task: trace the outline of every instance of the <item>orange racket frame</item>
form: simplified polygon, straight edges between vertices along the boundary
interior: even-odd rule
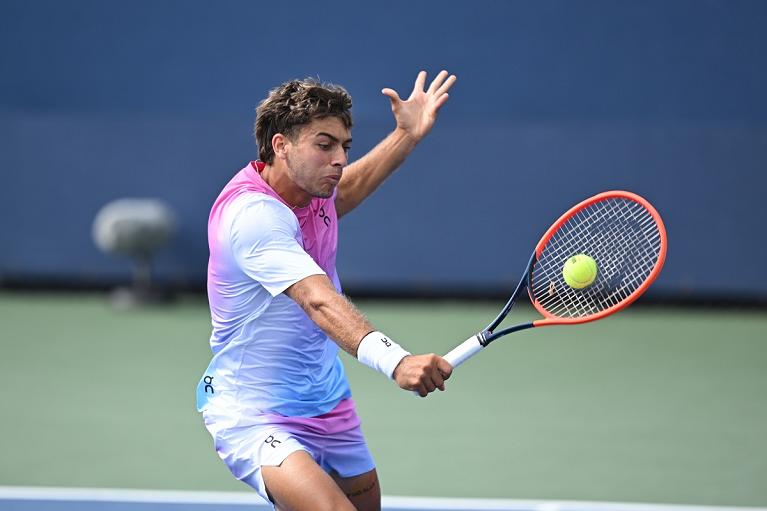
[[[628,191],[615,190],[603,192],[578,203],[558,218],[546,232],[536,246],[523,275],[510,298],[498,316],[485,329],[471,337],[445,355],[445,359],[454,367],[460,365],[496,339],[516,331],[542,326],[576,324],[598,320],[626,308],[644,293],[659,275],[665,261],[667,246],[667,236],[664,224],[657,210],[643,197]],[[533,270],[553,236],[571,219],[581,212],[594,205],[611,199],[624,199],[640,206],[652,217],[659,239],[658,255],[651,270],[638,287],[627,296],[611,306],[592,314],[587,314],[581,317],[560,317],[547,310],[533,295],[531,281]],[[523,288],[527,288],[530,299],[536,309],[544,318],[516,325],[496,331],[497,328],[510,311]]]

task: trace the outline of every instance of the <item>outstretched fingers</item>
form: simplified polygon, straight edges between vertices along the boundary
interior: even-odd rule
[[[410,98],[412,98],[418,94],[423,94],[427,75],[427,72],[422,70],[419,73],[416,78],[412,93],[411,92]]]
[[[384,88],[381,92],[390,99],[391,104],[393,108],[399,103],[401,102],[401,99],[396,91],[390,88]]]
[[[413,90],[410,96],[412,98],[425,92],[428,95],[439,97],[444,94],[450,89],[457,79],[456,75],[451,75],[445,70],[441,70],[429,85],[428,89],[424,90],[427,75],[427,71],[420,71],[416,79]]]
[[[445,70],[441,70],[429,85],[428,89],[424,90],[427,75],[426,71],[419,71],[411,95],[405,100],[401,99],[399,95],[393,88],[383,88],[381,93],[389,98],[396,122],[398,127],[411,137],[416,143],[426,136],[434,125],[438,111],[448,99],[448,92],[457,79],[455,75],[451,75]]]
[[[447,92],[453,85],[457,79],[456,75],[450,75],[435,91],[435,96],[441,96],[447,93]],[[443,73],[447,76],[447,71],[443,71],[440,75]],[[435,81],[436,83],[436,78]]]
[[[448,72],[445,70],[441,70],[432,81],[428,88],[426,92],[429,94],[434,94],[440,86],[441,86],[448,76]]]

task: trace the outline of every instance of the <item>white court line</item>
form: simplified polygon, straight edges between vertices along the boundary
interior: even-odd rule
[[[382,502],[384,509],[435,510],[517,511],[767,511],[765,507],[733,507],[639,503],[500,499],[384,496]],[[163,503],[240,505],[247,506],[252,510],[254,505],[266,510],[263,500],[254,493],[244,492],[221,492],[154,490],[140,490],[97,488],[26,487],[10,486],[0,486],[0,509],[2,500],[27,500],[75,502],[80,501],[89,502]]]
[[[41,500],[64,501],[145,503],[215,504],[226,504],[235,505],[239,504],[251,506],[264,504],[264,500],[260,498],[257,494],[245,491],[241,492],[215,492],[193,491],[118,489],[108,488],[87,488],[41,487],[0,486],[0,500]]]
[[[767,511],[767,508],[753,507],[729,507],[640,503],[536,500],[457,498],[401,497],[389,497],[383,496],[384,507],[392,510],[401,509],[426,510],[464,510],[469,509],[479,511]]]

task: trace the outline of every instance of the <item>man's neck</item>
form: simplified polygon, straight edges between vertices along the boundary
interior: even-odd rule
[[[295,183],[288,175],[287,168],[283,165],[273,165],[267,164],[260,173],[263,180],[293,209],[304,207],[308,205],[311,200],[311,196],[301,189]]]

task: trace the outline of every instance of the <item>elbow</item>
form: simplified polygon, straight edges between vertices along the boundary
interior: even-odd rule
[[[291,298],[312,318],[319,314],[329,306],[337,292],[332,284],[325,275],[309,277],[295,284],[286,290],[286,294]]]
[[[302,300],[299,304],[311,318],[314,314],[321,313],[323,309],[327,306],[327,301],[324,296],[320,293],[311,293]]]

